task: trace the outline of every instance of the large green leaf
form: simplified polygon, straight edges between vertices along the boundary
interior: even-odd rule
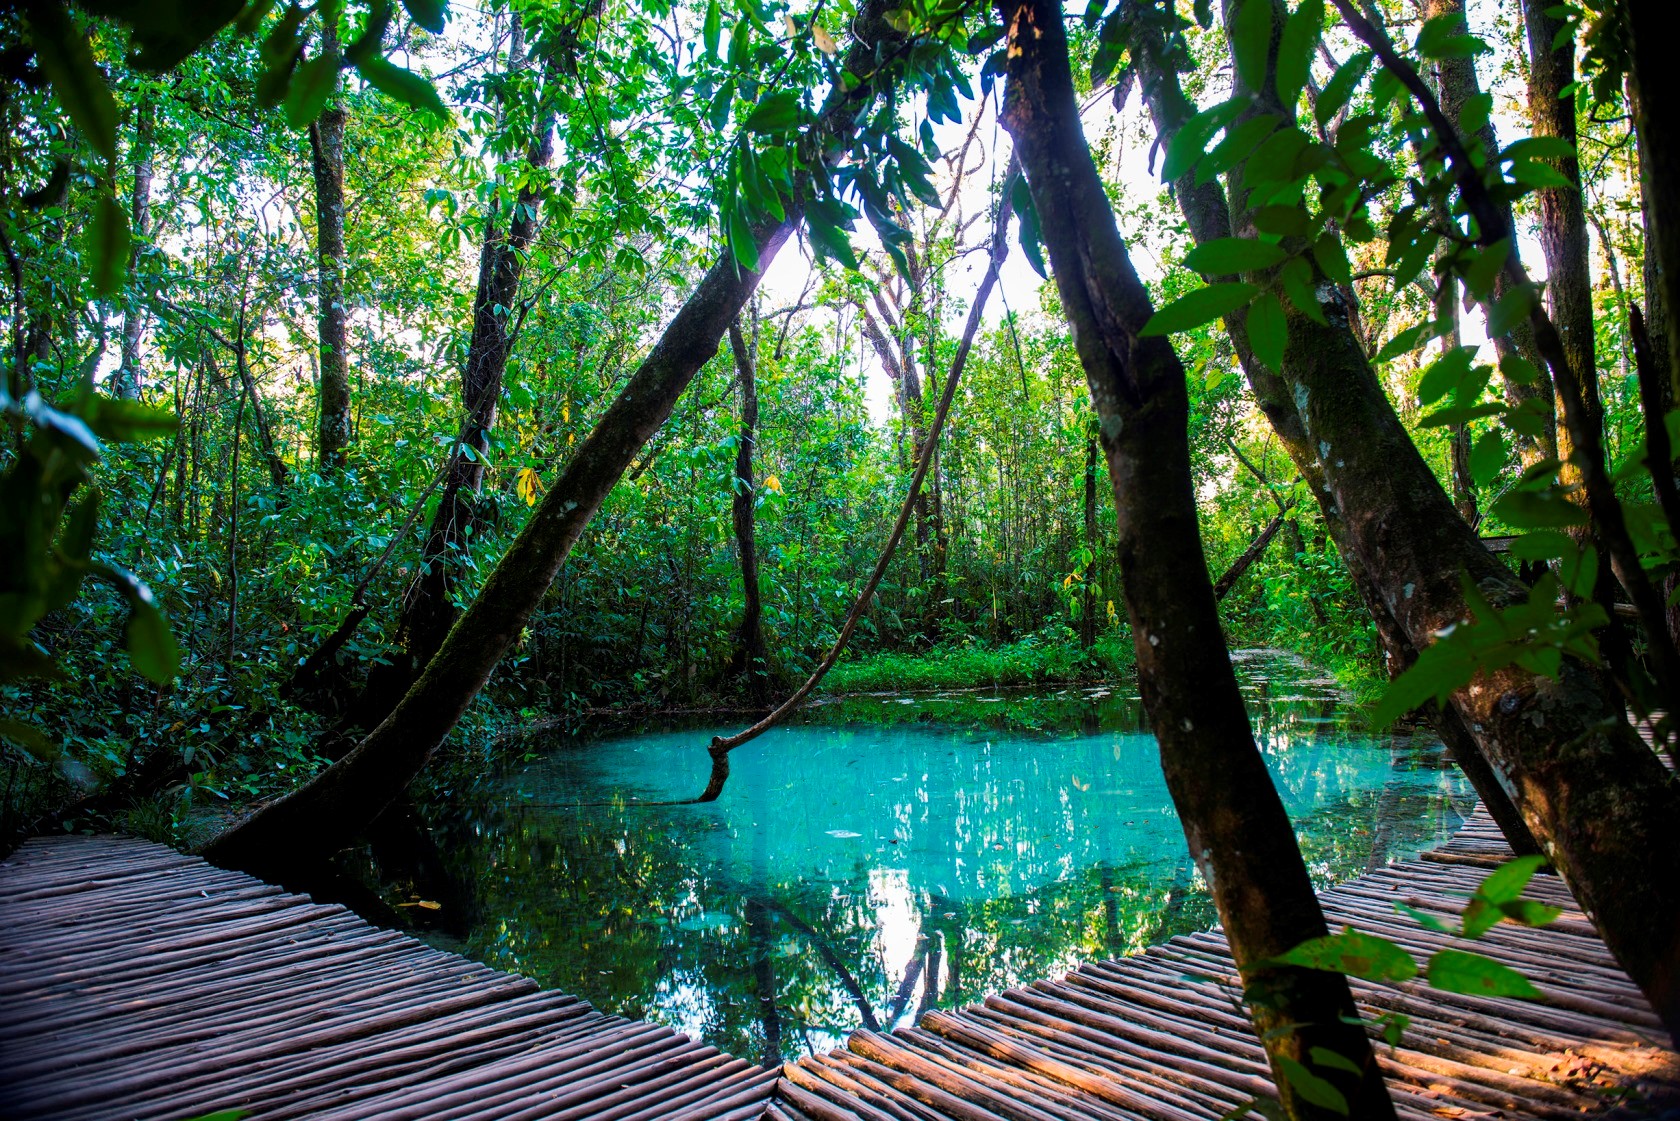
[[[1275,1055],[1274,1061],[1290,1087],[1303,1099],[1310,1103],[1343,1115],[1348,1114],[1348,1104],[1344,1095],[1332,1084],[1296,1060],[1284,1055]]]
[[[447,10],[447,0],[403,0],[404,6],[417,24],[435,34],[443,32]]]
[[[31,4],[28,9],[30,40],[35,49],[36,62],[51,84],[60,102],[100,156],[109,161],[115,161],[117,109],[112,95],[89,50],[87,36],[72,23],[65,7],[57,2]]]
[[[302,64],[295,72],[285,100],[285,110],[288,121],[292,126],[301,128],[313,122],[324,108],[336,85],[341,62],[337,52],[330,52],[318,56]]]
[[[1234,275],[1270,267],[1283,261],[1288,256],[1280,246],[1250,238],[1227,237],[1210,240],[1196,247],[1186,257],[1185,266],[1205,275],[1214,276]]]
[[[1246,324],[1251,347],[1257,359],[1274,372],[1281,372],[1287,341],[1287,321],[1281,302],[1275,294],[1267,292],[1255,299],[1249,310]]]
[[[1403,948],[1387,939],[1363,933],[1348,927],[1341,933],[1310,940],[1295,947],[1279,958],[1281,962],[1306,968],[1341,973],[1373,981],[1400,982],[1412,979],[1418,972],[1416,964]]]
[[[1264,80],[1271,41],[1273,22],[1273,0],[1237,0],[1234,13],[1231,18],[1229,37],[1239,79],[1250,90],[1259,90]]]
[[[1529,980],[1511,968],[1483,955],[1452,949],[1443,949],[1433,955],[1428,963],[1427,976],[1430,985],[1451,992],[1469,995],[1541,999],[1543,995]]]
[[[757,103],[741,124],[746,131],[758,133],[785,132],[797,127],[800,117],[799,95],[793,91],[779,91],[766,97]]]
[[[166,685],[173,681],[179,669],[180,653],[166,619],[147,593],[146,598],[132,602],[132,611],[126,630],[127,647],[133,664],[137,671],[158,685]]]
[[[1239,97],[1223,102],[1197,114],[1180,127],[1169,142],[1162,164],[1162,175],[1168,182],[1175,180],[1193,167],[1202,157],[1208,143],[1215,134],[1235,120],[1252,103],[1248,97]]]
[[[425,77],[397,66],[376,53],[357,60],[355,66],[363,78],[380,91],[412,108],[446,118],[451,115],[432,84]]]
[[[1209,285],[1191,292],[1163,307],[1153,315],[1140,332],[1143,337],[1161,336],[1192,329],[1214,320],[1250,302],[1260,290],[1257,286],[1248,283],[1232,282]]]
[[[1308,79],[1312,59],[1316,51],[1322,31],[1324,12],[1323,0],[1302,0],[1286,20],[1279,45],[1276,66],[1276,90],[1284,107],[1293,107],[1299,99]]]
[[[110,193],[102,190],[98,193],[95,211],[89,232],[90,247],[92,255],[91,270],[94,288],[100,295],[111,295],[121,288],[127,270],[131,236],[127,213]]]

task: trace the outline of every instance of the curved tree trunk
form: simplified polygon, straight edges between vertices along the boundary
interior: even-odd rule
[[[1198,529],[1189,451],[1189,405],[1184,370],[1167,340],[1138,336],[1154,309],[1133,267],[1081,130],[1060,6],[1052,0],[1000,0],[998,10],[1009,35],[1004,124],[1018,145],[1062,302],[1095,405],[1117,511],[1116,548],[1136,656],[1140,690],[1160,746],[1163,769],[1193,857],[1210,885],[1286,1110],[1292,1118],[1347,1116],[1304,1100],[1285,1071],[1284,1060],[1310,1064],[1312,1048],[1324,1047],[1350,1060],[1355,1072],[1319,1067],[1360,1118],[1393,1117],[1393,1110],[1344,976],[1270,964],[1297,944],[1328,932],[1287,815],[1255,742],[1223,637]]]

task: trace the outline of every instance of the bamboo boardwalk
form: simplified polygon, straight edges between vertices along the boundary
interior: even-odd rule
[[[845,1049],[766,1072],[659,1026],[601,1014],[582,1001],[370,926],[352,914],[133,838],[63,838],[32,841],[0,865],[0,1117],[177,1120],[242,1107],[257,1121],[286,1118],[766,1118],[770,1121],[1080,1121],[1084,1119],[1212,1120],[1271,1087],[1257,1041],[1230,996],[1231,964],[1217,932],[1180,937],[1131,959],[1089,964],[1063,978],[1005,992],[962,1010],[929,1013],[911,1030],[854,1033]],[[1567,908],[1547,930],[1499,929],[1476,947],[1522,970],[1548,994],[1543,1005],[1356,984],[1366,1010],[1411,1016],[1405,1043],[1383,1059],[1406,1118],[1642,1116],[1680,1101],[1680,1059],[1664,1048],[1658,1022],[1553,876],[1539,876],[1529,894]],[[1422,955],[1444,940],[1393,914],[1396,900],[1448,915],[1508,850],[1480,812],[1449,845],[1419,860],[1387,867],[1323,895],[1331,919],[1402,940]]]
[[[742,1119],[762,1116],[776,1076],[660,1026],[604,1015],[577,999],[371,926],[340,906],[326,906],[148,842],[107,836],[29,841],[0,866],[0,1117],[174,1121],[239,1107],[261,1121],[289,1118],[413,1118]]]
[[[773,1121],[1121,1121],[1209,1121],[1273,1089],[1259,1041],[1234,1001],[1235,969],[1220,933],[1182,935],[1133,958],[1087,964],[1061,979],[1010,990],[958,1011],[931,1011],[913,1028],[886,1033],[855,1032],[844,1049],[786,1066],[766,1116]],[[1648,1003],[1619,969],[1556,875],[1537,875],[1527,895],[1566,908],[1558,921],[1539,931],[1503,924],[1472,947],[1523,972],[1547,995],[1545,1003],[1458,996],[1409,984],[1399,988],[1354,981],[1355,996],[1368,1016],[1399,1012],[1412,1020],[1400,1047],[1379,1052],[1399,1111],[1404,1118],[1544,1118],[1673,1116],[1680,1103],[1680,1064]],[[1320,895],[1330,920],[1399,941],[1421,959],[1449,941],[1394,912],[1397,900],[1444,917],[1456,915],[1487,871],[1512,855],[1489,816],[1479,809],[1449,844],[1417,860],[1391,865]]]

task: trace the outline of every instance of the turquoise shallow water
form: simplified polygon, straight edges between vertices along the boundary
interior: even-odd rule
[[[447,857],[469,885],[464,952],[590,999],[604,1010],[670,1023],[736,1054],[762,1059],[831,1046],[858,1025],[902,1023],[922,1008],[968,1002],[1009,985],[1055,974],[1091,957],[1121,955],[1216,920],[1193,867],[1135,698],[1116,691],[861,698],[818,710],[806,723],[778,729],[733,753],[731,780],[717,803],[653,807],[636,803],[694,796],[705,784],[710,727],[550,743],[496,788],[472,818],[448,830]],[[1335,689],[1289,659],[1254,657],[1242,663],[1258,733],[1315,879],[1326,885],[1430,846],[1451,833],[1472,802],[1465,785],[1432,741],[1371,736],[1348,727]]]

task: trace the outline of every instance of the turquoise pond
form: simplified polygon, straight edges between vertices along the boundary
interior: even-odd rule
[[[726,791],[711,805],[646,806],[636,802],[691,798],[706,784],[708,737],[723,728],[662,729],[542,742],[466,816],[442,826],[443,855],[460,882],[456,937],[433,936],[438,943],[591,1000],[603,1010],[668,1023],[735,1054],[762,1060],[831,1047],[857,1026],[902,1024],[923,1008],[969,1002],[1016,983],[1052,976],[1088,958],[1126,954],[1216,920],[1192,865],[1136,697],[1118,689],[863,697],[830,704],[735,751]],[[1447,838],[1473,803],[1467,787],[1432,738],[1373,736],[1352,722],[1334,685],[1285,655],[1238,656],[1257,731],[1315,880],[1333,884]]]

